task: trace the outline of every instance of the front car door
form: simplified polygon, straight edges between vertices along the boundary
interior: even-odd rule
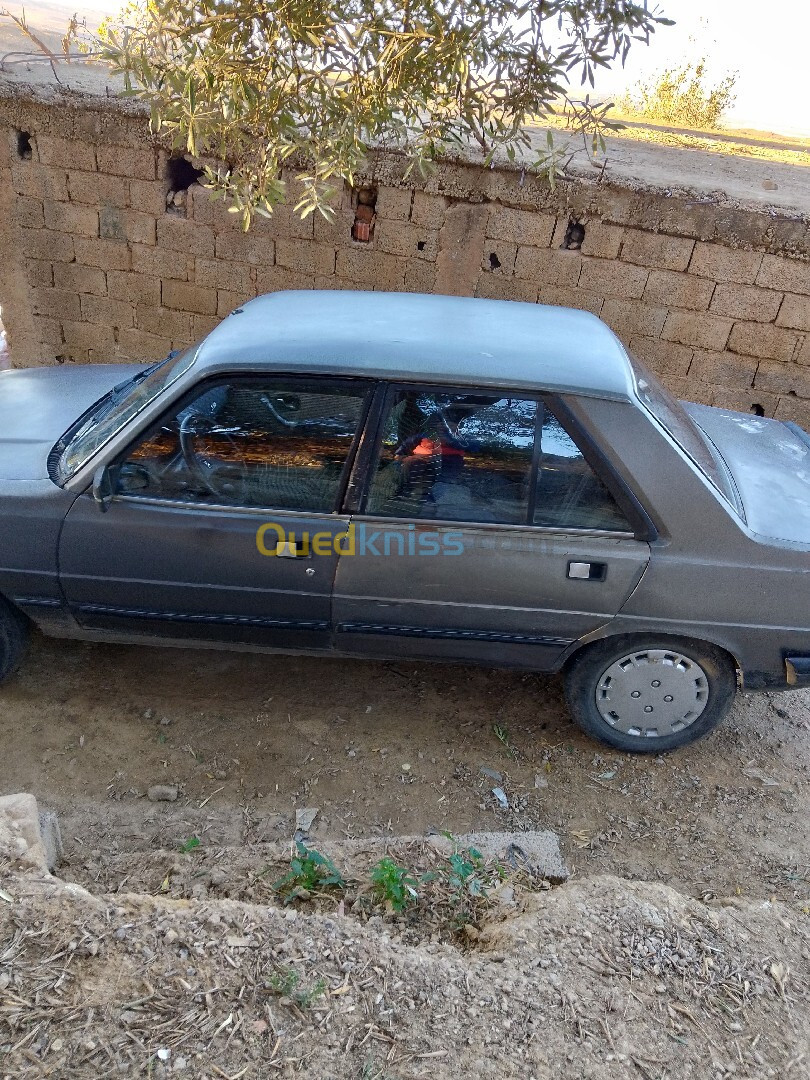
[[[119,455],[109,469],[115,495],[103,514],[89,492],[79,496],[68,513],[60,542],[60,583],[75,619],[86,629],[291,649],[323,649],[330,645],[330,598],[341,539],[347,533],[349,519],[339,513],[359,434],[364,423],[373,387],[367,381],[300,377],[274,375],[227,376],[200,385]]]
[[[339,651],[357,654],[455,659],[544,670],[553,669],[569,645],[613,619],[639,581],[649,561],[649,544],[638,536],[629,503],[612,493],[593,468],[549,401],[522,393],[400,386],[389,391],[375,447],[367,463],[369,485],[353,519],[352,547],[338,562],[333,609]]]

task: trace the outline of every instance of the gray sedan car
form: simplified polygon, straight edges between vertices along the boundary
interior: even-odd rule
[[[31,623],[50,635],[91,640],[470,663],[564,674],[570,711],[585,730],[621,750],[662,752],[708,733],[729,710],[738,687],[775,690],[810,684],[810,437],[796,425],[676,401],[597,318],[579,311],[517,303],[385,293],[295,292],[262,296],[234,312],[201,343],[152,366],[41,368],[0,373],[0,678],[16,669]]]

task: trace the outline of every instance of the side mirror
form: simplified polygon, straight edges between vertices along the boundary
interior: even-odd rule
[[[106,512],[113,498],[114,492],[113,478],[110,469],[106,466],[101,466],[94,475],[92,489],[93,497],[98,507],[101,512]]]

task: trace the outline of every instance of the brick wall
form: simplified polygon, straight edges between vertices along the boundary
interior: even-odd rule
[[[554,191],[515,170],[486,170],[466,163],[444,164],[421,187],[403,179],[403,161],[392,154],[378,154],[356,185],[376,190],[376,219],[370,243],[351,240],[357,193],[345,188],[335,199],[335,221],[294,216],[295,180],[290,174],[290,203],[243,235],[235,216],[197,184],[166,202],[170,189],[167,150],[149,136],[143,116],[118,103],[94,99],[45,101],[8,90],[0,99],[0,119],[7,132],[0,145],[0,190],[2,199],[0,298],[14,364],[149,360],[201,337],[235,306],[258,293],[291,288],[354,288],[437,292],[567,305],[594,311],[682,397],[810,424],[810,247],[806,220],[736,208],[709,200],[576,180]],[[581,251],[562,247],[572,217],[585,225]]]

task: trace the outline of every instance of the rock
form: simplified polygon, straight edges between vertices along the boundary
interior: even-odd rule
[[[41,840],[46,856],[46,863],[49,871],[53,871],[62,861],[64,852],[58,819],[56,813],[52,811],[41,811],[39,815],[39,821]]]
[[[480,769],[481,774],[498,784],[502,783],[502,774],[496,770],[485,766],[481,766]]]
[[[762,185],[763,189],[768,190],[778,190],[778,184],[770,178],[767,178],[762,181]]]
[[[452,854],[454,850],[473,848],[479,851],[484,858],[498,861],[508,868],[524,868],[534,875],[555,883],[562,882],[568,879],[569,873],[560,852],[558,835],[549,830],[526,832],[486,832],[466,834],[452,838],[440,834],[427,837],[427,842],[435,849],[446,855]]]
[[[548,787],[548,780],[540,774],[535,775],[534,785],[536,789],[543,789]]]
[[[0,853],[47,873],[56,865],[61,857],[61,842],[55,815],[48,814],[48,847],[43,837],[39,811],[35,797],[27,792],[0,797]]]
[[[302,808],[296,809],[296,813],[295,822],[296,832],[307,833],[309,832],[319,812],[319,808],[313,808]]]
[[[176,785],[158,784],[150,787],[147,792],[147,798],[152,802],[173,802],[177,800],[180,791]]]

